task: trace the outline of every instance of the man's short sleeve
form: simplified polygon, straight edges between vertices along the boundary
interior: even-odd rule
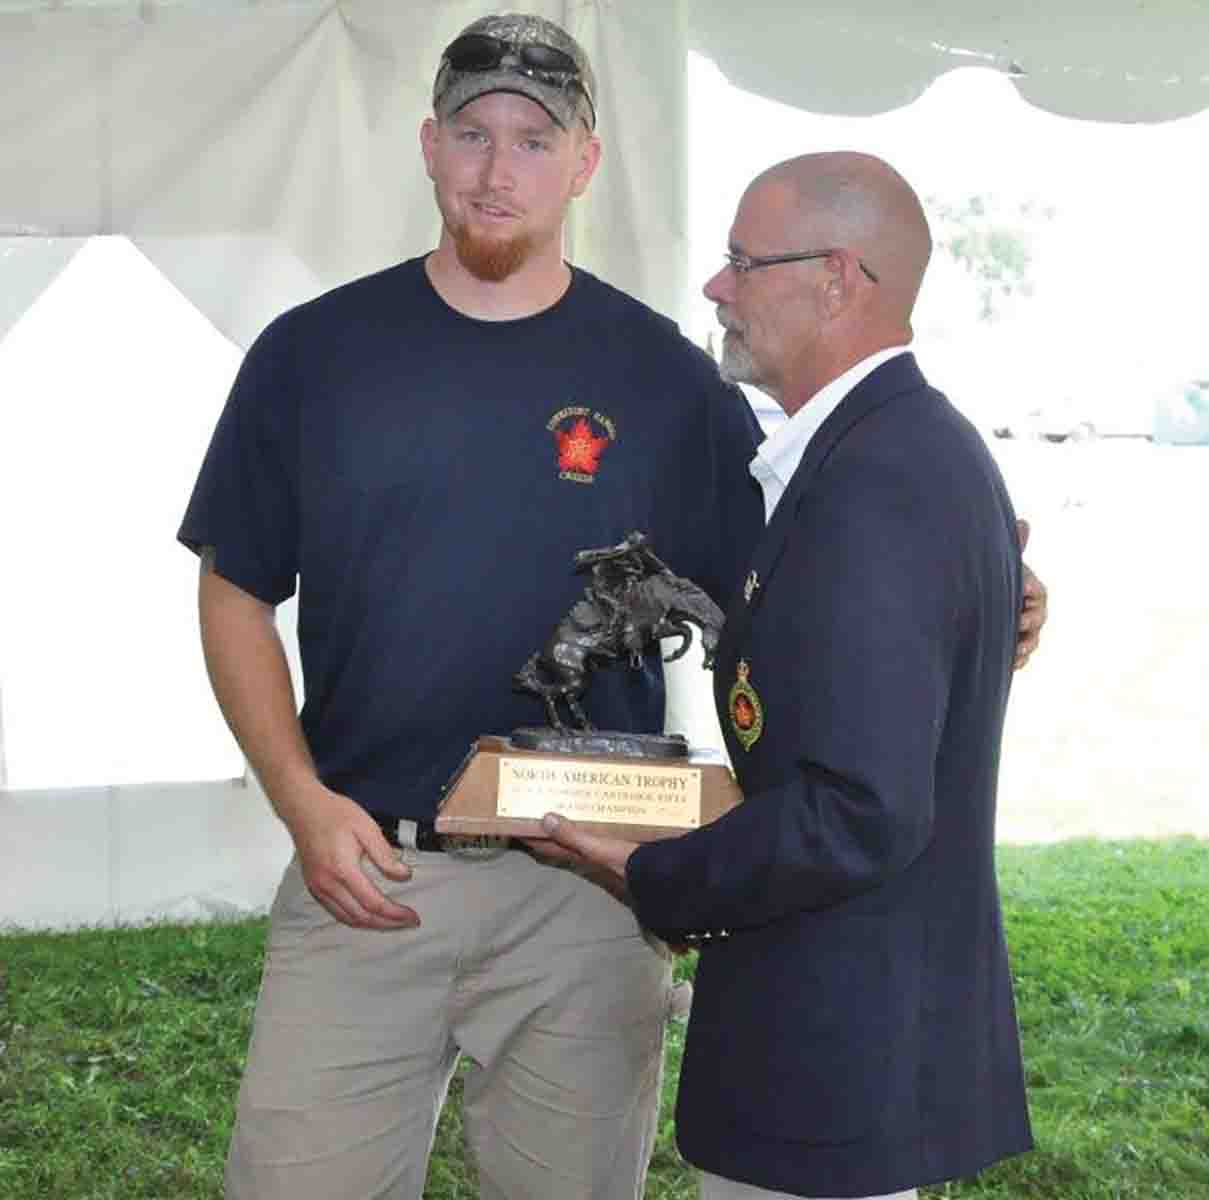
[[[297,412],[299,398],[285,320],[279,318],[263,332],[247,353],[215,429],[178,534],[179,541],[196,552],[212,547],[216,573],[268,604],[278,604],[293,594],[298,567]]]

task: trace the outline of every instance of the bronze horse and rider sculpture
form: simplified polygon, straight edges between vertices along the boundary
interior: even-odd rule
[[[457,852],[476,856],[500,853],[513,837],[543,838],[540,814],[555,810],[584,821],[586,829],[598,828],[642,840],[695,828],[733,807],[739,798],[731,772],[716,750],[689,746],[685,735],[595,729],[582,703],[595,670],[611,666],[645,668],[644,658],[663,638],[681,639],[664,661],[681,659],[693,642],[693,625],[700,631],[706,669],[712,669],[724,613],[695,583],[674,573],[654,551],[645,533],[632,532],[617,544],[577,552],[573,568],[589,575],[582,594],[513,678],[514,689],[531,693],[544,704],[550,723],[480,736],[444,788],[436,823],[437,833],[457,841]],[[647,761],[652,771],[671,771],[660,776],[619,771],[607,785],[578,778],[620,759]],[[633,781],[653,778],[678,780],[674,796]],[[541,764],[533,778],[526,778],[519,766]],[[602,813],[601,805],[621,805],[626,814]],[[517,751],[541,757],[513,758]]]
[[[581,599],[577,600],[542,645],[513,677],[515,688],[533,693],[545,703],[550,725],[561,734],[569,731],[559,709],[560,701],[569,712],[572,730],[594,731],[581,702],[595,668],[620,662],[638,668],[648,647],[666,637],[680,637],[681,643],[663,661],[673,661],[685,655],[692,641],[694,624],[700,629],[706,669],[711,669],[724,614],[696,584],[673,573],[654,552],[645,533],[634,532],[614,546],[579,551],[573,560],[576,571],[591,570],[591,578]]]

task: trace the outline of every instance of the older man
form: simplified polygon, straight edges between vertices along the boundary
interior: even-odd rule
[[[745,802],[711,827],[644,847],[585,836],[564,820],[546,818],[555,840],[616,873],[644,925],[701,949],[677,1109],[679,1147],[703,1172],[703,1198],[912,1196],[915,1186],[970,1174],[1031,1144],[1011,983],[993,863],[996,779],[1022,593],[1014,512],[999,472],[976,430],[925,380],[910,351],[912,310],[932,248],[925,216],[912,188],[884,162],[857,154],[818,154],[783,162],[754,180],[739,204],[724,268],[705,286],[725,329],[723,374],[767,390],[790,417],[760,448],[750,467],[763,492],[767,524],[727,618],[715,672],[715,699]]]

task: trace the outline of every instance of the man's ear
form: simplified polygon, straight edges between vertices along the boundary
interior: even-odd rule
[[[855,272],[859,272],[859,265],[855,257],[845,250],[837,250],[825,260],[823,267],[825,274],[825,282],[823,286],[823,305],[828,316],[837,316],[845,310],[855,295]]]
[[[601,142],[595,134],[589,134],[583,137],[578,148],[579,165],[572,184],[571,195],[577,197],[585,192],[599,164],[601,155]]]
[[[433,168],[433,158],[435,151],[435,146],[440,134],[438,123],[434,117],[424,119],[420,128],[420,142],[427,174],[430,179],[434,179]]]

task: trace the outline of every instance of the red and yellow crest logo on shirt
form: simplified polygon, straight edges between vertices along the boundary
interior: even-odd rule
[[[547,429],[553,434],[557,455],[558,478],[588,485],[594,482],[605,450],[616,438],[616,428],[612,420],[606,415],[583,406],[568,406],[555,413],[547,423]]]

